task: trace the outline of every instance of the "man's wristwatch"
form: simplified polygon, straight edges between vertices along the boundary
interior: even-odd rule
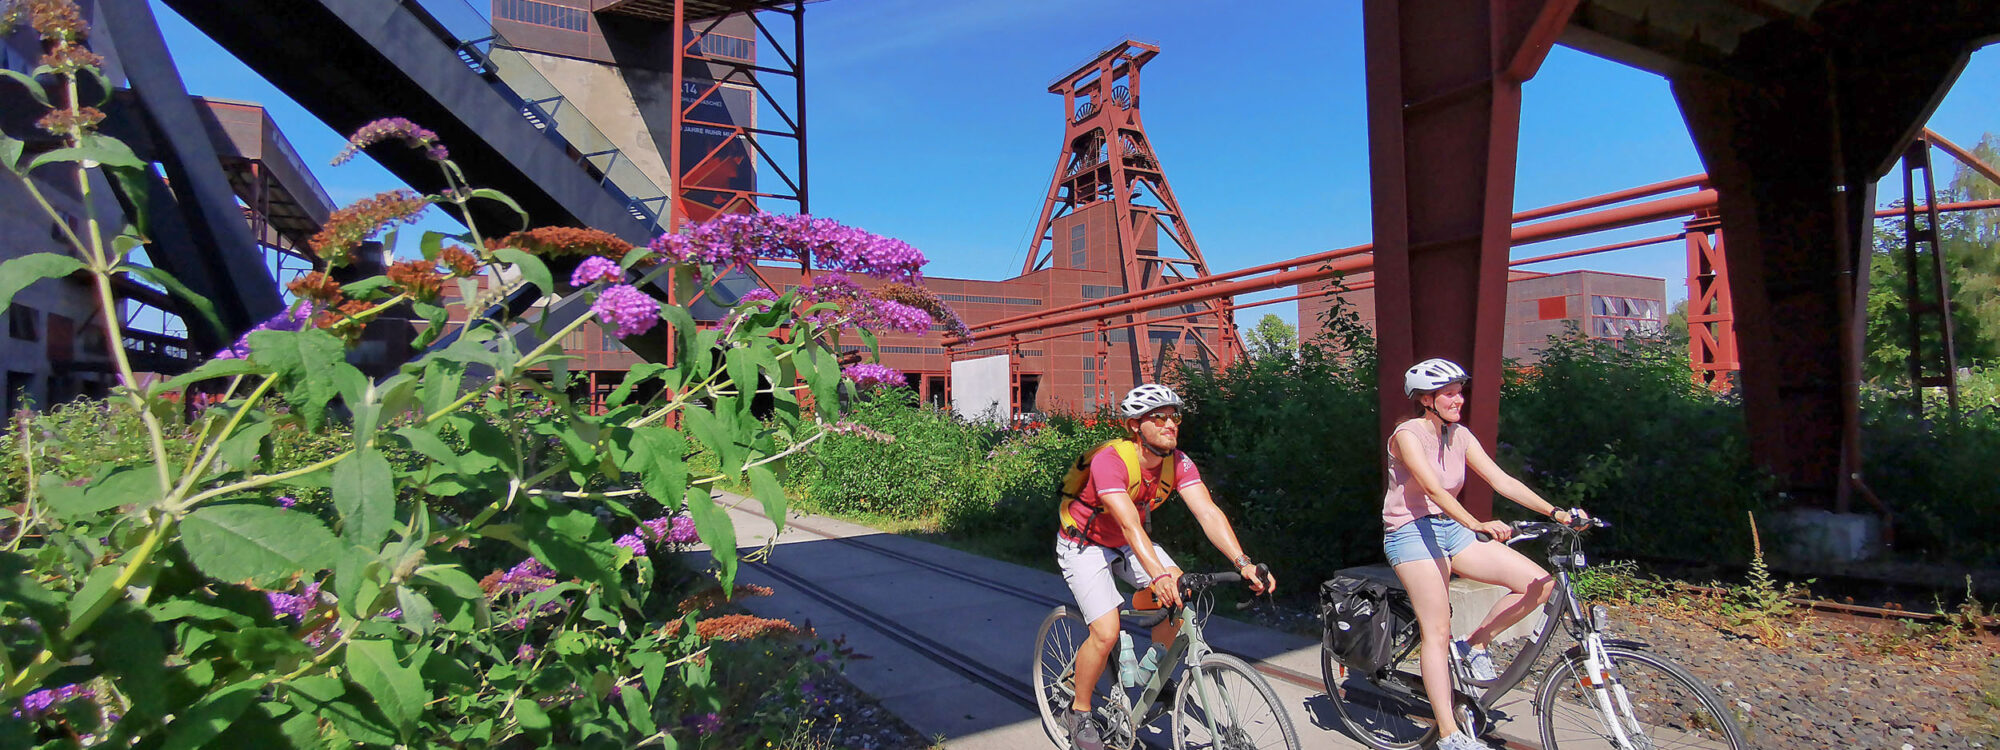
[[[1252,567],[1253,563],[1250,557],[1246,554],[1237,556],[1231,563],[1239,569],[1247,567]]]

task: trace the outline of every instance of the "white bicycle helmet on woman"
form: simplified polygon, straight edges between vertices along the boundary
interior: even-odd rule
[[[1452,361],[1441,358],[1431,358],[1418,363],[1406,371],[1404,381],[1404,391],[1407,398],[1414,398],[1418,395],[1443,388],[1453,383],[1466,382],[1471,378],[1462,367]]]
[[[1138,386],[1131,390],[1120,403],[1120,411],[1125,419],[1138,419],[1155,410],[1168,406],[1177,407],[1184,406],[1181,398],[1171,389],[1163,385],[1151,383]]]

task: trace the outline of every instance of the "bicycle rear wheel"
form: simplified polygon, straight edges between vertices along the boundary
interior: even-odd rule
[[[1422,746],[1435,738],[1435,720],[1428,702],[1399,697],[1377,686],[1362,676],[1351,672],[1334,657],[1329,649],[1322,647],[1322,675],[1326,693],[1351,737],[1380,750],[1407,750]],[[1408,659],[1391,667],[1410,664]]]
[[[1288,714],[1272,687],[1243,660],[1224,654],[1210,654],[1186,675],[1179,686],[1173,711],[1172,724],[1175,750],[1299,750],[1300,744]]]
[[[1606,646],[1604,650],[1610,665],[1603,675],[1591,676],[1583,652],[1574,652],[1551,668],[1538,692],[1535,705],[1540,716],[1543,748],[1612,748],[1616,750],[1679,750],[1686,748],[1739,750],[1748,747],[1730,711],[1716,694],[1678,665],[1651,652],[1620,646]]]

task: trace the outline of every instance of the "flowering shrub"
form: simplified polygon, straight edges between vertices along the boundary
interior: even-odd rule
[[[432,323],[420,341],[427,346],[450,319],[434,294],[446,278],[499,270],[555,293],[545,254],[612,259],[643,282],[714,277],[700,258],[635,252],[589,230],[425,238],[423,259],[394,264],[392,274],[338,285],[321,276],[294,286],[300,300],[221,355],[180,376],[143,383],[125,357],[113,279],[138,273],[205,307],[170,277],[128,261],[145,227],[101,228],[94,218],[63,253],[36,253],[0,264],[0,306],[37,279],[85,276],[97,295],[120,382],[110,402],[80,413],[120,430],[103,446],[63,445],[25,419],[10,435],[9,504],[0,532],[0,703],[0,745],[49,747],[664,746],[776,738],[757,723],[796,704],[828,649],[791,624],[676,609],[699,579],[733,592],[738,560],[734,529],[708,489],[718,482],[742,483],[780,520],[787,504],[776,477],[788,454],[822,440],[843,384],[832,336],[873,314],[859,304],[812,306],[816,319],[797,319],[794,294],[740,313],[728,331],[699,328],[684,308],[661,305],[625,284],[603,289],[588,312],[525,343],[510,333],[518,322],[468,316],[458,335],[377,382],[346,362],[346,346],[383,310],[406,303]],[[37,0],[31,14],[61,67],[51,86],[11,73],[37,100],[53,103],[63,148],[29,156],[25,143],[0,136],[0,166],[17,179],[32,170],[69,170],[91,205],[89,167],[135,185],[149,167],[121,143],[93,131],[73,77],[97,74],[78,51],[84,30],[65,1]],[[438,195],[386,194],[340,214],[314,246],[326,268],[344,261],[355,245],[435,204],[514,203],[499,192],[470,186],[430,131],[399,119],[363,127],[342,158],[367,148],[421,148],[450,185]],[[592,323],[626,334],[669,326],[682,361],[638,367],[599,415],[531,376],[531,369],[563,358],[559,341]],[[817,219],[753,220],[792,229],[813,257],[844,258],[849,271],[915,280],[923,258],[905,245]],[[698,539],[712,549],[712,572],[687,573],[674,552]],[[690,233],[711,253],[737,229],[695,226]],[[753,419],[749,404],[760,397],[775,404],[769,421]],[[714,455],[714,472],[691,470],[693,453]],[[659,396],[641,397],[635,385],[660,380]],[[46,208],[36,181],[18,182]]]

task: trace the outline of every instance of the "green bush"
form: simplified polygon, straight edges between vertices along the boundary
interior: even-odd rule
[[[953,417],[950,413],[916,403],[915,393],[904,388],[881,389],[855,403],[847,421],[893,437],[890,443],[856,431],[830,435],[814,446],[804,470],[805,501],[822,512],[877,515],[900,519],[932,518],[940,514],[949,503],[981,496],[981,459],[995,439],[982,429]]]
[[[1961,392],[1962,412],[1954,422],[1941,403],[1922,417],[1910,413],[1906,393],[1869,388],[1863,392],[1863,471],[1868,485],[1894,512],[1897,550],[1922,557],[1976,567],[2000,565],[2000,506],[1992,502],[1994,462],[2000,455],[2000,409],[1991,402],[2000,383],[2000,370],[1989,369],[1965,380]]]

